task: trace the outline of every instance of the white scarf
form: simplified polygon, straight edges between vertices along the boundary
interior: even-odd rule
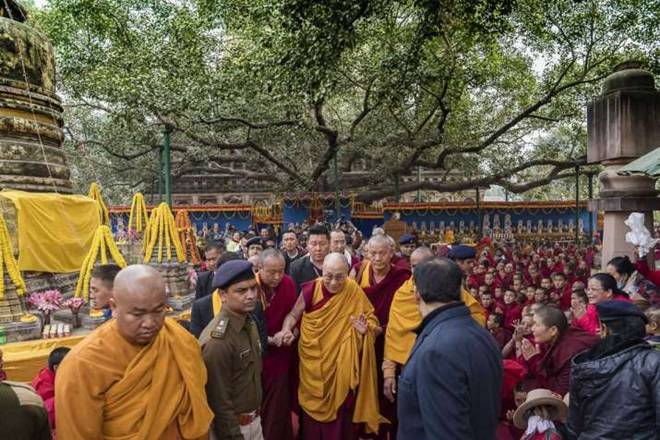
[[[525,437],[531,435],[537,432],[541,434],[550,429],[555,429],[555,425],[552,421],[544,419],[537,415],[533,415],[528,418],[527,424],[527,429],[525,433]]]

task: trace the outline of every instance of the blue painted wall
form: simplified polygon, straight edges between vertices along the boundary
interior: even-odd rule
[[[495,213],[499,215],[500,227],[504,227],[505,215],[510,215],[512,224],[517,225],[520,219],[526,227],[528,220],[531,220],[533,226],[537,226],[539,220],[543,221],[544,227],[551,219],[553,226],[558,225],[560,219],[566,227],[571,221],[577,226],[575,219],[575,209],[567,208],[554,209],[528,208],[520,209],[485,209],[481,211],[484,217],[488,216],[492,228],[494,224]],[[472,220],[477,227],[478,223],[478,214],[476,210],[445,210],[439,211],[433,210],[405,211],[400,211],[402,221],[411,224],[415,221],[420,228],[422,222],[426,222],[427,228],[432,220],[437,228],[440,222],[444,220],[445,226],[449,226],[452,221],[457,229],[461,220],[467,228]],[[589,230],[589,211],[585,208],[579,210],[579,217],[583,221],[585,230]],[[386,211],[384,215],[385,221],[389,220],[395,211]]]
[[[226,222],[240,230],[246,230],[250,228],[252,223],[252,217],[250,212],[190,212],[190,219],[198,231],[202,230],[205,223],[209,229],[212,229],[214,224],[217,223],[220,231],[224,231]],[[117,231],[117,220],[119,217],[123,218],[124,226],[128,224],[129,213],[112,213],[110,216],[113,233]]]

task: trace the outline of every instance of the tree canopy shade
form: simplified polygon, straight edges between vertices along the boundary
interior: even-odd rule
[[[84,184],[96,178],[109,187],[138,189],[151,183],[157,170],[157,154],[164,125],[173,129],[174,179],[187,173],[227,173],[259,179],[276,191],[328,190],[335,155],[344,173],[364,159],[370,166],[359,178],[340,179],[343,190],[357,191],[359,200],[370,201],[393,195],[397,176],[412,174],[419,167],[444,171],[445,180],[400,183],[400,192],[418,190],[458,191],[496,183],[513,192],[522,192],[573,175],[575,166],[584,162],[586,139],[586,102],[599,93],[600,82],[620,61],[637,58],[658,75],[660,9],[654,0],[406,0],[191,0],[169,1],[123,0],[51,0],[46,9],[33,11],[32,18],[55,44],[60,78],[60,91],[67,104],[67,145],[73,156],[74,173]],[[228,167],[235,162],[246,162],[246,167]],[[449,179],[459,171],[466,179]]]

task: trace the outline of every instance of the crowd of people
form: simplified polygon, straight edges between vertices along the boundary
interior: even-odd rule
[[[213,439],[531,439],[656,439],[660,428],[660,296],[656,287],[659,274],[643,261],[615,256],[601,273],[594,269],[598,249],[567,243],[498,243],[485,239],[473,246],[458,244],[425,246],[411,233],[396,240],[377,227],[367,242],[348,221],[332,226],[319,224],[287,230],[278,237],[270,229],[243,233],[231,231],[206,241],[204,266],[197,277],[190,322],[166,319],[165,288],[158,272],[148,266],[99,266],[92,275],[92,286],[108,310],[108,322],[67,353],[57,352],[55,368],[49,365],[33,383],[48,408],[49,430],[62,439],[130,438]]]

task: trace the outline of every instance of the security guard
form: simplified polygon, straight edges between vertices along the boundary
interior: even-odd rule
[[[262,398],[261,373],[262,368],[261,345],[257,327],[250,314],[254,309],[258,300],[258,287],[251,263],[243,260],[233,260],[222,265],[215,274],[213,285],[219,289],[222,301],[222,310],[207,326],[200,337],[203,355],[208,373],[208,381],[206,386],[208,402],[215,415],[211,431],[211,439],[263,440],[259,410]]]

